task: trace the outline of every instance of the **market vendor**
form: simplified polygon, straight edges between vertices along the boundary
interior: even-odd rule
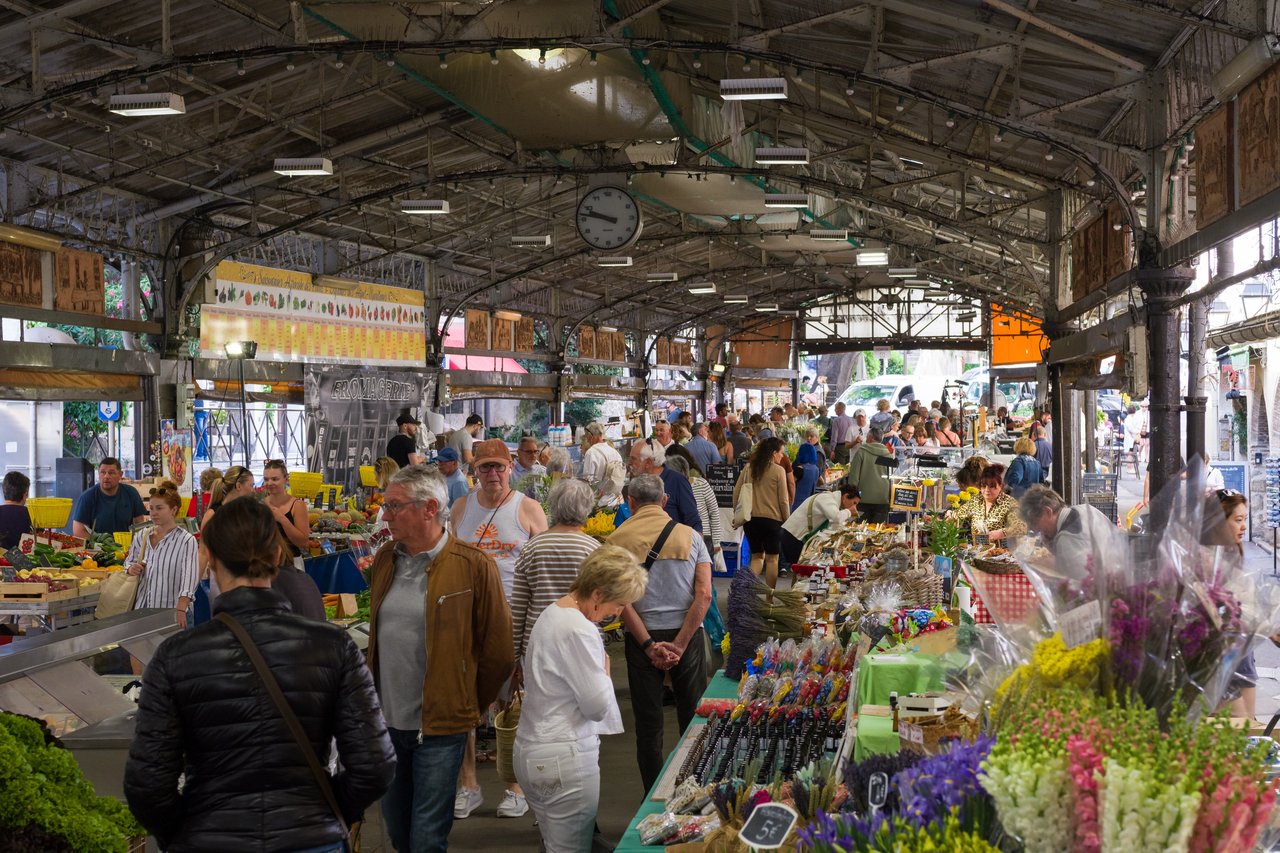
[[[108,457],[102,460],[98,467],[98,483],[82,493],[76,501],[73,514],[73,535],[82,538],[87,538],[94,533],[119,533],[130,532],[131,525],[143,523],[147,518],[147,509],[134,486],[120,483],[123,474],[119,459]]]
[[[1026,527],[1018,513],[1018,501],[1006,492],[1003,478],[1005,467],[999,464],[991,464],[984,469],[978,480],[979,497],[964,504],[950,515],[958,520],[970,522],[972,532],[977,536],[984,537],[990,542],[1001,542],[1026,532]]]
[[[1065,579],[1080,579],[1085,578],[1090,564],[1097,566],[1116,565],[1126,557],[1126,546],[1114,523],[1095,507],[1089,504],[1067,507],[1062,497],[1047,486],[1033,485],[1024,493],[1019,505],[1019,513],[1031,532],[1039,534],[1048,550],[1054,555],[1054,572]]]
[[[790,565],[799,559],[804,543],[817,532],[830,526],[838,527],[846,524],[857,511],[861,496],[858,486],[846,483],[837,491],[820,491],[804,501],[788,518],[782,525],[782,551],[785,562]]]

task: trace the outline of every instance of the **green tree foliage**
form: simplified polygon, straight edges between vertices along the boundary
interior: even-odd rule
[[[879,378],[880,372],[880,362],[873,352],[868,351],[863,353],[864,361],[866,372],[866,378],[871,379]]]
[[[890,353],[887,362],[887,373],[893,375],[900,375],[905,374],[905,358],[902,353],[894,351]]]

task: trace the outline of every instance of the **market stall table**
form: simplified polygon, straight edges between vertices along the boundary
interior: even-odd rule
[[[652,799],[653,791],[647,792],[643,802],[629,824],[626,832],[615,849],[615,853],[651,853],[661,847],[643,845],[636,827],[641,820],[652,814],[662,813],[664,806],[663,802]],[[738,683],[726,677],[723,670],[719,670],[711,679],[703,695],[702,699],[732,699],[738,695]],[[655,787],[661,784],[673,756],[680,754],[682,746],[690,732],[686,730],[670,752]],[[698,724],[707,722],[707,717],[695,716],[690,729]],[[634,737],[634,733],[627,733],[620,737]]]
[[[37,619],[50,631],[86,623],[94,619],[100,592],[95,588],[92,592],[74,597],[49,601],[45,600],[0,600],[0,616],[32,617]]]
[[[872,654],[861,659],[858,668],[858,709],[865,705],[888,706],[891,692],[903,698],[911,693],[921,693],[943,689],[942,669],[938,657],[922,653]],[[892,717],[859,714],[854,745],[854,760],[860,760],[872,754],[896,753],[899,745],[899,733],[892,731]]]

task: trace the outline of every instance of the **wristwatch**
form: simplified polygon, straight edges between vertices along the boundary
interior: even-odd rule
[[[655,640],[651,637],[641,644],[641,648],[642,652],[647,652],[648,649],[655,644]]]

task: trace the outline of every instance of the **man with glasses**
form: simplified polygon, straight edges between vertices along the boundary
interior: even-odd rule
[[[549,528],[541,504],[511,488],[512,467],[510,451],[501,439],[491,439],[476,443],[474,469],[478,482],[477,491],[459,499],[451,508],[453,534],[463,541],[471,543],[491,557],[498,566],[503,592],[509,602],[514,586],[515,567],[520,552],[529,539]],[[475,773],[475,741],[473,732],[468,742],[458,781],[454,813],[456,819],[466,819],[484,800]],[[497,812],[499,817],[520,817],[528,812],[528,805],[519,786],[513,783],[508,786]]]
[[[546,467],[538,462],[539,445],[537,440],[531,436],[523,436],[519,442],[515,461],[512,466],[511,481],[519,491],[531,498],[537,499],[538,478],[545,476],[547,472]]]
[[[121,483],[122,469],[119,460],[113,457],[107,457],[98,465],[98,483],[81,494],[75,503],[73,515],[73,534],[78,537],[87,538],[94,533],[107,533],[128,532],[133,524],[140,524],[148,519],[148,511],[136,489],[130,485]]]
[[[444,853],[454,818],[454,788],[469,736],[515,667],[510,615],[497,566],[491,556],[447,533],[447,487],[443,476],[428,466],[409,466],[391,476],[382,510],[393,540],[378,551],[370,571],[370,639],[367,655],[397,758],[395,778],[382,803],[384,821],[394,849],[416,853]]]

